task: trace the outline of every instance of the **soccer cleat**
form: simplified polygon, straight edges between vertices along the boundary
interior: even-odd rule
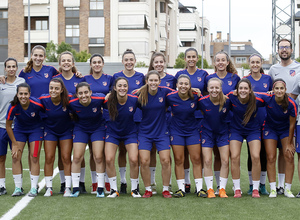
[[[276,190],[271,190],[270,195],[269,193],[269,198],[276,198],[277,197],[277,193]]]
[[[120,194],[127,194],[127,183],[121,183],[120,190]]]
[[[205,190],[201,189],[202,190],[198,191],[196,195],[198,196],[196,197],[200,197],[205,198],[207,197],[207,194]]]
[[[242,190],[239,189],[235,190],[234,194],[234,198],[241,198],[242,196],[241,191]]]
[[[104,188],[100,187],[99,188],[98,186],[97,191],[96,197],[99,198],[104,198],[105,197]]]
[[[188,194],[191,192],[191,184],[185,184],[185,193]]]
[[[7,194],[7,191],[5,187],[1,187],[0,190],[0,195],[4,195]]]
[[[70,197],[71,193],[71,189],[67,187],[66,186],[63,197]]]
[[[119,197],[119,193],[115,190],[111,189],[111,191],[109,195],[108,194],[107,198],[114,198]]]
[[[259,191],[256,189],[255,188],[252,192],[252,198],[260,198]]]
[[[34,186],[33,189],[32,187],[28,195],[30,197],[36,197],[37,195],[37,190]]]
[[[221,187],[217,186],[217,190],[215,191],[215,195],[219,195],[219,192],[220,188]]]
[[[221,188],[219,191],[219,197],[222,198],[228,198],[228,197],[224,188]]]
[[[253,187],[253,185],[249,185],[249,190],[247,192],[248,195],[252,195]]]
[[[166,198],[172,198],[172,196],[168,190],[166,190],[162,192],[163,197]]]
[[[105,194],[110,194],[111,188],[110,187],[110,183],[109,182],[105,182]],[[97,182],[96,184],[96,190],[97,188]],[[94,188],[93,187],[93,189],[94,189]]]
[[[80,193],[80,191],[79,190],[74,192],[74,189],[73,192],[70,196],[71,197],[78,197]]]
[[[284,193],[284,188],[283,187],[279,187],[275,190],[277,190],[277,194],[279,195],[283,195],[285,192]]]
[[[285,188],[284,194],[286,197],[291,198],[295,198],[295,197],[291,191],[292,190],[286,189]]]
[[[96,183],[92,183],[91,188],[92,186],[91,194],[96,194],[97,192],[97,188],[98,184]]]
[[[141,196],[138,190],[139,189],[136,189],[131,191],[131,196],[135,198],[140,198]]]
[[[152,193],[153,195],[157,194],[156,185],[156,183],[152,183],[154,184],[151,184]]]
[[[65,188],[65,182],[60,184],[62,185],[61,186],[59,194],[64,194]]]
[[[79,182],[79,189],[81,194],[86,194],[87,192],[85,188],[85,182]]]
[[[177,190],[173,196],[176,198],[186,197],[185,196],[185,192],[181,191],[183,190],[178,190],[178,192]]]
[[[173,194],[172,189],[172,185],[170,184],[168,187],[168,191],[169,191],[172,196]]]
[[[300,191],[296,196],[296,198],[300,198]]]
[[[12,197],[14,197],[24,195],[24,193],[23,193],[21,188],[16,187],[12,195]]]
[[[265,185],[266,184],[260,184],[259,191],[262,195],[269,195],[269,193],[266,188]]]
[[[46,190],[45,195],[44,193],[44,197],[49,197],[53,195],[53,191],[52,187],[48,187]]]
[[[152,197],[152,192],[147,190],[146,190],[143,196],[141,197],[145,198],[149,198]]]
[[[207,198],[215,198],[216,196],[213,189],[211,189],[211,188],[207,190]]]

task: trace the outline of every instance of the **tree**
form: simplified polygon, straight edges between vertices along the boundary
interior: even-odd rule
[[[76,54],[75,57],[76,62],[86,62],[91,56],[91,54],[87,52],[87,50],[83,51],[77,52],[75,51]]]
[[[184,57],[185,55],[182,51],[178,56],[175,62],[174,68],[185,68],[185,62]],[[199,54],[198,56],[198,60],[196,64],[197,67],[200,68],[201,68],[201,58],[202,58]],[[203,59],[203,68],[209,68],[209,67],[208,63],[206,59]]]
[[[52,40],[51,42],[47,43],[46,52],[46,61],[49,62],[57,62],[56,51],[57,51],[57,47],[53,42]]]

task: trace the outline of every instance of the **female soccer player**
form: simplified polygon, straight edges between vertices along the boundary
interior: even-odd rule
[[[129,88],[128,92],[129,94],[136,90],[137,89],[141,88],[144,84],[144,74],[136,71],[135,72],[134,67],[136,62],[136,58],[134,52],[130,49],[128,49],[123,53],[122,58],[122,63],[124,66],[124,70],[114,74],[113,77],[113,81],[117,79],[119,77],[124,77],[128,80],[129,86]],[[126,194],[127,192],[126,170],[126,150],[124,145],[121,141],[121,143],[119,147],[119,156],[118,161],[119,165],[120,179],[121,184],[120,189],[120,194]],[[138,124],[141,122],[142,114],[140,109],[137,109],[135,114],[134,117],[134,121]]]
[[[231,171],[234,187],[234,198],[241,198],[240,177],[240,157],[242,144],[244,139],[246,139],[249,145],[252,162],[253,190],[252,197],[256,198],[260,197],[258,189],[259,187],[261,167],[260,162],[260,153],[261,143],[260,145],[261,134],[260,125],[258,119],[255,117],[257,112],[257,108],[264,105],[264,101],[261,99],[255,96],[251,87],[251,84],[249,80],[244,78],[237,83],[237,96],[233,95],[233,92],[229,92],[228,96],[231,102],[233,115],[230,125],[230,144],[231,166]]]
[[[141,196],[137,188],[138,186],[138,178],[139,174],[138,159],[137,130],[137,127],[133,119],[134,114],[136,110],[138,103],[138,97],[128,94],[128,83],[127,79],[123,77],[119,77],[114,81],[114,85],[110,95],[106,102],[105,109],[107,106],[109,113],[110,119],[107,124],[106,138],[105,143],[105,147],[106,167],[111,189],[110,195],[107,197],[114,198],[120,195],[117,190],[117,180],[115,166],[115,158],[118,146],[121,141],[123,141],[125,146],[128,153],[129,161],[130,165],[131,187],[131,193],[132,197],[141,197]]]
[[[198,53],[196,49],[194,48],[188,48],[185,52],[185,61],[186,69],[177,72],[175,76],[176,80],[181,74],[185,74],[190,77],[191,81],[192,88],[196,88],[200,90],[203,95],[206,89],[206,83],[205,79],[208,75],[208,74],[205,70],[199,69],[197,67],[198,57]],[[187,151],[184,152],[186,152],[185,161],[185,191],[186,193],[190,193],[190,175],[188,155]],[[203,118],[202,114],[199,110],[195,112],[196,119],[198,120],[199,128],[200,128],[201,121]]]
[[[16,86],[26,81],[22,78],[16,76],[16,72],[18,68],[18,64],[16,59],[9,57],[4,62],[5,79],[5,83],[0,85],[0,142],[0,195],[7,194],[5,183],[5,165],[7,150],[8,142],[11,148],[11,142],[8,136],[6,129],[6,116],[7,112],[10,102],[14,97],[16,93]]]
[[[274,94],[270,95],[261,93],[259,94],[261,98],[265,101],[267,114],[263,128],[263,137],[265,145],[267,156],[267,169],[270,185],[271,191],[269,197],[277,197],[276,186],[276,164],[277,142],[279,140],[281,141],[283,149],[285,161],[285,185],[284,196],[291,198],[295,198],[291,191],[291,187],[294,171],[294,158],[295,148],[293,139],[297,114],[297,106],[294,99],[290,98],[286,93],[286,86],[285,82],[281,79],[276,79],[273,83],[273,90]]]
[[[171,174],[170,159],[170,142],[166,119],[166,95],[174,90],[164,87],[159,87],[160,81],[160,76],[158,72],[152,69],[145,77],[146,83],[137,93],[139,96],[139,106],[142,111],[142,120],[139,127],[138,139],[139,141],[139,152],[141,168],[141,172],[146,190],[142,198],[148,198],[152,196],[151,182],[150,180],[151,176],[149,167],[150,163],[150,153],[154,142],[158,151],[162,168],[163,191],[162,195],[166,198],[170,198],[172,197],[168,189]]]
[[[30,151],[31,173],[31,189],[29,193],[29,196],[33,197],[37,196],[37,186],[39,177],[40,169],[39,158],[40,154],[40,150],[43,138],[43,132],[41,120],[39,113],[43,111],[43,107],[39,100],[34,98],[35,97],[30,97],[30,86],[26,83],[22,83],[17,86],[17,93],[15,96],[8,109],[6,120],[6,129],[10,139],[12,143],[12,150],[11,152],[13,161],[12,168],[13,175],[15,184],[15,190],[12,196],[19,196],[23,194],[21,189],[22,187],[22,168],[21,161],[23,150],[28,139]],[[15,123],[13,131],[12,129],[13,119]]]
[[[272,80],[270,76],[265,74],[262,68],[262,57],[258,54],[252,54],[249,59],[250,69],[250,74],[244,78],[250,79],[251,84],[254,92],[267,92],[272,90]],[[265,186],[267,174],[267,160],[265,148],[263,140],[261,142],[261,153],[260,151],[261,170],[260,183],[259,192],[263,195],[267,195],[269,194]],[[248,194],[250,195],[252,194],[253,186],[252,175],[251,173],[252,165],[249,147],[247,143],[248,151],[248,168],[249,182],[250,186],[249,187]],[[266,116],[266,111],[265,107],[260,107],[258,110],[257,117],[261,125],[262,126]]]
[[[171,121],[169,127],[171,138],[171,142],[174,155],[175,165],[175,170],[177,182],[179,190],[173,195],[176,197],[185,197],[184,166],[184,151],[186,145],[193,165],[193,170],[195,182],[197,190],[197,197],[205,197],[207,196],[203,189],[201,153],[200,138],[200,133],[198,128],[198,124],[195,118],[194,114],[197,108],[198,97],[196,93],[192,93],[190,77],[185,74],[181,74],[178,78],[177,83],[177,87],[178,91],[175,91],[167,95],[167,104],[171,106],[172,116]]]
[[[69,114],[70,112],[68,108],[69,102],[68,92],[61,78],[54,78],[50,81],[49,88],[49,94],[43,95],[39,98],[41,102],[45,109],[46,116],[44,120],[44,139],[45,161],[45,165],[44,169],[46,184],[46,192],[44,196],[48,197],[53,195],[52,182],[53,170],[53,166],[55,158],[55,153],[57,144],[59,143],[61,154],[62,161],[64,166],[64,171],[66,183],[64,194],[64,197],[69,197],[71,193],[71,162],[73,125]]]
[[[223,83],[222,82],[222,87],[223,93],[227,95],[229,92],[235,89],[237,84],[240,80],[240,78],[237,74],[237,71],[234,65],[228,55],[225,51],[218,51],[214,57],[214,65],[215,73],[211,74],[206,77],[206,84],[212,78],[216,77],[220,79]],[[214,172],[216,180],[217,186],[216,194],[220,193],[219,192],[220,185],[220,173],[221,161],[219,152],[218,147],[215,146],[213,149],[215,157],[214,158]],[[231,111],[227,117],[227,122],[230,123],[232,116]]]
[[[226,198],[228,197],[225,190],[227,184],[229,169],[229,132],[227,118],[230,108],[230,102],[222,92],[222,81],[217,77],[209,79],[207,88],[209,95],[199,99],[198,105],[204,115],[204,118],[202,122],[201,132],[202,148],[202,152],[204,164],[204,177],[208,191],[208,198],[214,198],[215,194],[213,188],[212,156],[213,148],[215,146],[217,146],[221,160],[220,179],[220,187],[218,195],[222,198]]]
[[[89,84],[85,82],[82,82],[77,85],[76,90],[76,96],[78,97],[70,101],[70,108],[75,115],[76,120],[73,132],[73,145],[74,153],[73,151],[72,174],[73,192],[70,197],[78,197],[80,192],[79,189],[80,171],[81,163],[83,159],[85,151],[86,144],[91,141],[93,148],[93,152],[94,158],[96,165],[96,169],[98,181],[98,186],[97,193],[96,197],[104,197],[104,174],[105,170],[104,159],[104,149],[105,127],[105,121],[102,115],[101,109],[103,106],[104,98],[105,100],[104,94],[99,93],[97,94],[92,94]]]

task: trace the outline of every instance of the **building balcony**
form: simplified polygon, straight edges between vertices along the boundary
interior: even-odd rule
[[[49,0],[30,0],[30,5],[39,4],[49,4]],[[23,5],[28,5],[28,0],[23,0]]]
[[[49,30],[31,30],[30,33],[30,42],[33,43],[48,43],[49,41]],[[28,43],[28,31],[24,31],[24,43]]]
[[[146,2],[119,2],[119,15],[126,14],[142,14],[149,15],[149,9],[150,11],[149,4]]]

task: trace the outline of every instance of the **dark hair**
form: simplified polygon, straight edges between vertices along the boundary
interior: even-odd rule
[[[80,82],[76,87],[76,92],[77,94],[80,87],[84,87],[84,86],[88,87],[88,90],[91,91],[90,85],[86,82]]]
[[[90,58],[90,64],[92,64],[92,62],[93,58],[98,57],[100,57],[104,65],[104,59],[102,55],[98,53],[93,54]],[[93,71],[92,72],[92,68],[90,68],[90,75],[92,75]]]
[[[31,72],[33,65],[33,61],[31,57],[30,59],[27,63],[26,67],[24,68],[24,72],[26,73]],[[45,48],[41,45],[36,45],[31,51],[31,55],[33,54],[34,50],[39,49],[43,50],[44,52],[44,56],[46,56],[46,52]]]
[[[161,52],[153,52],[152,56],[151,57],[149,66],[148,71],[148,72],[152,70],[154,70],[153,63],[155,58],[160,56],[163,57],[164,62],[166,63],[166,59],[164,54]]]
[[[284,96],[283,101],[281,105],[281,106],[283,110],[284,111],[286,111],[287,110],[289,105],[289,101],[287,93],[285,93]],[[274,88],[275,84],[279,82],[282,82],[284,85],[286,89],[286,83],[283,79],[279,78],[278,78],[274,80],[272,88]]]
[[[279,44],[284,41],[289,42],[291,50],[292,48],[292,44],[290,40],[284,38],[278,41],[278,50],[279,48]]]
[[[121,80],[125,80],[128,87],[128,80],[124,77],[118,77],[114,82],[114,87],[111,91],[111,93],[108,99],[107,104],[110,117],[111,120],[114,121],[118,115],[118,111],[117,107],[118,103],[117,93],[114,88],[116,88],[117,82]]]
[[[29,85],[26,83],[22,83],[18,85],[17,86],[17,90],[16,90],[17,92],[14,97],[12,101],[10,102],[12,106],[14,106],[20,103],[18,97],[17,97],[19,90],[19,88],[27,88],[29,93],[31,93],[31,89]]]
[[[185,57],[186,58],[188,52],[193,51],[196,53],[197,59],[198,57],[198,51],[194,48],[189,48],[185,50],[184,58]],[[187,69],[187,66],[185,62],[185,69]],[[197,69],[197,66],[196,67]]]
[[[219,95],[219,113],[223,108],[224,104],[226,103],[226,99],[227,99],[223,92],[222,87],[223,81],[216,77],[212,78],[208,81],[207,86],[207,91],[209,87],[209,85],[212,81],[216,81],[220,83],[220,87],[221,91]]]
[[[191,80],[189,76],[185,74],[182,74],[178,77],[177,81],[177,85],[179,80],[179,79],[184,78],[188,79],[189,81],[190,87],[188,93],[189,99],[195,100],[194,99],[194,97],[193,92],[191,88]]]
[[[12,57],[8,57],[4,62],[4,66],[6,69],[6,65],[8,61],[15,61],[17,67],[18,67],[18,63],[16,59]]]
[[[250,55],[249,59],[249,63],[250,65],[250,61],[252,57],[256,56],[260,58],[261,62],[262,63],[263,63],[263,59],[261,55],[256,53],[254,53]],[[264,73],[264,71],[262,67],[260,69],[260,73]],[[252,74],[251,68],[250,70],[250,74]]]
[[[246,111],[244,115],[244,118],[242,123],[245,127],[249,121],[252,115],[256,110],[256,98],[255,93],[254,95],[252,88],[251,83],[248,78],[243,78],[238,82],[236,87],[238,96],[239,96],[239,85],[243,82],[247,83],[249,87],[250,92],[249,94],[249,98],[248,105]]]
[[[127,50],[123,53],[122,57],[122,61],[124,57],[126,54],[133,54],[133,55],[136,60],[136,57],[132,49],[125,49]]]
[[[214,57],[214,63],[216,59],[216,56],[219,54],[224,54],[226,56],[226,60],[229,62],[226,68],[226,71],[230,73],[237,74],[237,71],[227,52],[226,52],[222,50],[218,52],[217,52]],[[215,65],[214,68],[215,72],[217,72],[217,69]]]
[[[77,72],[77,68],[75,66],[75,61],[73,53],[72,53],[69,51],[65,51],[61,53],[58,60],[60,65],[61,63],[61,59],[62,55],[69,54],[67,55],[71,55],[72,59],[72,61],[74,65],[72,68],[72,73],[76,73]],[[62,72],[62,68],[60,66],[59,68],[59,72]]]
[[[147,105],[148,101],[148,84],[146,84],[142,86],[137,93],[139,96],[138,100],[142,106],[143,106]],[[159,80],[160,78],[160,77],[159,73],[155,70],[152,70],[148,72],[145,77],[145,81],[147,81],[149,79],[150,75],[154,74],[158,76]]]
[[[59,83],[61,84],[62,92],[60,96],[61,96],[61,102],[63,107],[67,107],[69,104],[69,99],[68,92],[65,85],[64,84],[63,80],[60,78],[52,78],[49,84],[50,87],[50,83],[53,82]]]

